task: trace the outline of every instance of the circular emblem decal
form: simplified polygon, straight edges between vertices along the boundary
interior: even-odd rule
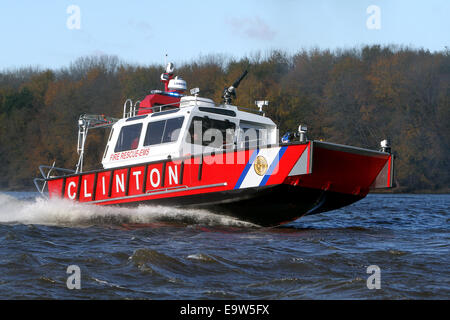
[[[254,163],[254,167],[255,171],[258,175],[263,176],[266,172],[268,168],[268,165],[266,159],[262,156],[258,156],[255,161]]]

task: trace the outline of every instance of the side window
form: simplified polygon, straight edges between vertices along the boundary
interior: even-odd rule
[[[178,138],[184,119],[184,117],[173,118],[154,122],[150,122],[148,125],[146,134],[144,142],[144,146],[146,146],[164,143],[175,142]]]
[[[133,150],[138,147],[139,140],[142,128],[142,123],[138,123],[140,124],[136,124],[122,127],[115,147],[114,152],[120,152],[124,151]]]
[[[161,120],[163,121],[158,121],[149,123],[147,127],[147,130],[144,142],[144,146],[152,145],[156,144],[160,144],[161,142],[164,131],[166,120]]]
[[[252,148],[261,147],[267,145],[267,129],[262,128],[250,127],[242,127],[240,134],[240,136],[241,146],[245,148]]]
[[[254,128],[243,128],[244,148],[254,148],[259,146],[259,142],[260,138],[259,139],[260,131]]]
[[[191,123],[189,130],[189,134],[185,141],[191,144],[195,144],[217,148],[233,148],[234,144],[234,138],[235,124],[229,121],[223,121],[219,120],[211,119],[207,117],[194,117]],[[200,129],[201,127],[201,132],[196,132]],[[197,125],[198,130],[195,130]],[[227,143],[230,145],[229,147]]]
[[[177,118],[168,119],[166,123],[166,124],[162,141],[162,143],[172,142],[177,141],[183,122],[184,118],[182,117]]]

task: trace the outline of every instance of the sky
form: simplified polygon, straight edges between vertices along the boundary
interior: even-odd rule
[[[148,1],[56,0],[18,0],[12,1],[0,0],[0,31],[1,37],[0,70],[32,66],[55,69],[67,66],[80,56],[101,55],[116,55],[126,62],[144,65],[164,64],[166,54],[176,64],[195,61],[203,56],[220,54],[229,57],[238,58],[260,52],[264,55],[272,50],[280,49],[290,53],[312,48],[329,49],[360,47],[367,44],[396,45],[440,51],[450,46],[450,0],[444,0],[278,0],[244,0],[208,1],[192,0]]]

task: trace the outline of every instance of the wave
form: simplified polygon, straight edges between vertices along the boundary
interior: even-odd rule
[[[252,224],[232,217],[215,214],[203,209],[187,209],[175,207],[143,205],[136,207],[101,206],[79,203],[63,199],[53,199],[49,200],[39,197],[24,199],[19,199],[7,194],[0,193],[0,224],[32,224],[66,226],[122,225],[134,225],[149,224],[163,222],[216,226],[256,227]]]

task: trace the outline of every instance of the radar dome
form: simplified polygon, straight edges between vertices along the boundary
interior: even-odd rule
[[[168,88],[169,90],[184,91],[187,89],[187,85],[185,80],[184,80],[180,77],[177,76],[169,81]]]

